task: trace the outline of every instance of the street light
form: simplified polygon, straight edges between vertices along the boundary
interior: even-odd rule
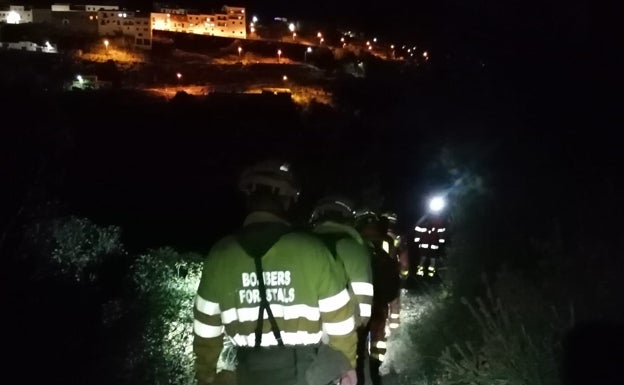
[[[107,54],[108,52],[109,41],[106,38],[103,43],[104,43]]]
[[[295,25],[294,23],[290,23],[288,27],[290,32],[294,32],[295,30]]]
[[[282,52],[281,49],[278,49],[277,51],[278,59],[278,63],[280,63],[280,60]]]
[[[252,19],[253,23],[257,23],[258,19],[257,16],[253,16]]]
[[[240,60],[242,49],[239,45],[238,50],[238,54]]]
[[[307,54],[312,52],[312,48],[310,47],[309,47],[305,50],[304,55],[304,62],[307,62]]]
[[[293,40],[295,40],[296,36],[297,36],[296,32],[293,32],[292,35]]]

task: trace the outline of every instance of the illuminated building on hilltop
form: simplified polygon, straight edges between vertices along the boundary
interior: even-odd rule
[[[33,14],[31,9],[27,9],[25,6],[13,5],[9,5],[7,8],[3,9],[0,8],[0,23],[15,24],[29,23],[33,22]]]
[[[180,9],[173,10],[167,9],[161,9],[161,12],[151,14],[151,25],[153,30],[181,32],[223,37],[238,38],[244,39],[247,37],[245,8],[241,7],[223,6],[222,13],[210,14],[199,14]]]
[[[133,38],[133,45],[138,48],[147,49],[151,49],[152,45],[152,32],[150,24],[150,15],[141,13],[122,10],[110,11],[112,10],[102,10],[97,12],[98,28],[98,34],[101,36],[112,36],[121,35]]]

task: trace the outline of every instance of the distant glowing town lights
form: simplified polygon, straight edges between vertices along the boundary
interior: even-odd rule
[[[283,81],[287,81],[288,79],[289,78],[285,75],[283,75],[282,79]]]
[[[290,32],[294,32],[295,30],[295,25],[294,23],[290,23],[288,27]]]
[[[176,76],[179,81],[182,77],[182,74],[179,72],[175,74],[177,75]]]
[[[322,33],[320,32],[318,32],[317,35],[318,38],[322,38]]]
[[[257,15],[256,17],[255,14],[252,18],[252,22],[255,23],[259,22],[258,21]]]
[[[15,11],[10,11],[6,17],[6,20],[7,24],[19,24],[21,20],[21,17],[19,13]]]
[[[428,52],[426,51],[424,51],[422,55],[424,58],[428,58]]]
[[[375,42],[377,42],[377,38],[373,38],[373,42],[377,43]]]

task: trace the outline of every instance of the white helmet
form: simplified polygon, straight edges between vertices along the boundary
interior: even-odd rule
[[[329,196],[320,200],[316,205],[311,215],[310,222],[313,223],[328,217],[339,218],[344,221],[353,221],[355,218],[355,212],[351,201],[345,198],[336,196]]]
[[[372,225],[377,225],[379,221],[378,215],[374,212],[370,210],[365,208],[366,209],[361,209],[356,211],[355,215],[356,227],[358,229]]]
[[[385,212],[381,214],[381,218],[384,218],[388,223],[392,225],[396,225],[397,221],[397,214],[393,212]]]
[[[266,186],[270,188],[279,195],[292,198],[296,200],[300,192],[293,176],[290,170],[290,164],[276,161],[264,161],[250,167],[243,172],[239,180],[239,189],[248,195],[254,192],[258,186]]]

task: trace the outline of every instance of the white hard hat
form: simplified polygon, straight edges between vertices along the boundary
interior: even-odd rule
[[[317,203],[311,215],[310,222],[315,222],[322,219],[327,216],[338,216],[345,220],[351,221],[355,218],[355,214],[352,202],[345,198],[334,196],[330,196],[322,199]]]
[[[299,190],[294,177],[290,169],[290,164],[271,160],[258,163],[250,167],[243,172],[239,180],[239,189],[246,194],[250,194],[256,190],[257,186],[266,186],[271,188],[279,195],[290,197],[294,199],[299,195]]]

